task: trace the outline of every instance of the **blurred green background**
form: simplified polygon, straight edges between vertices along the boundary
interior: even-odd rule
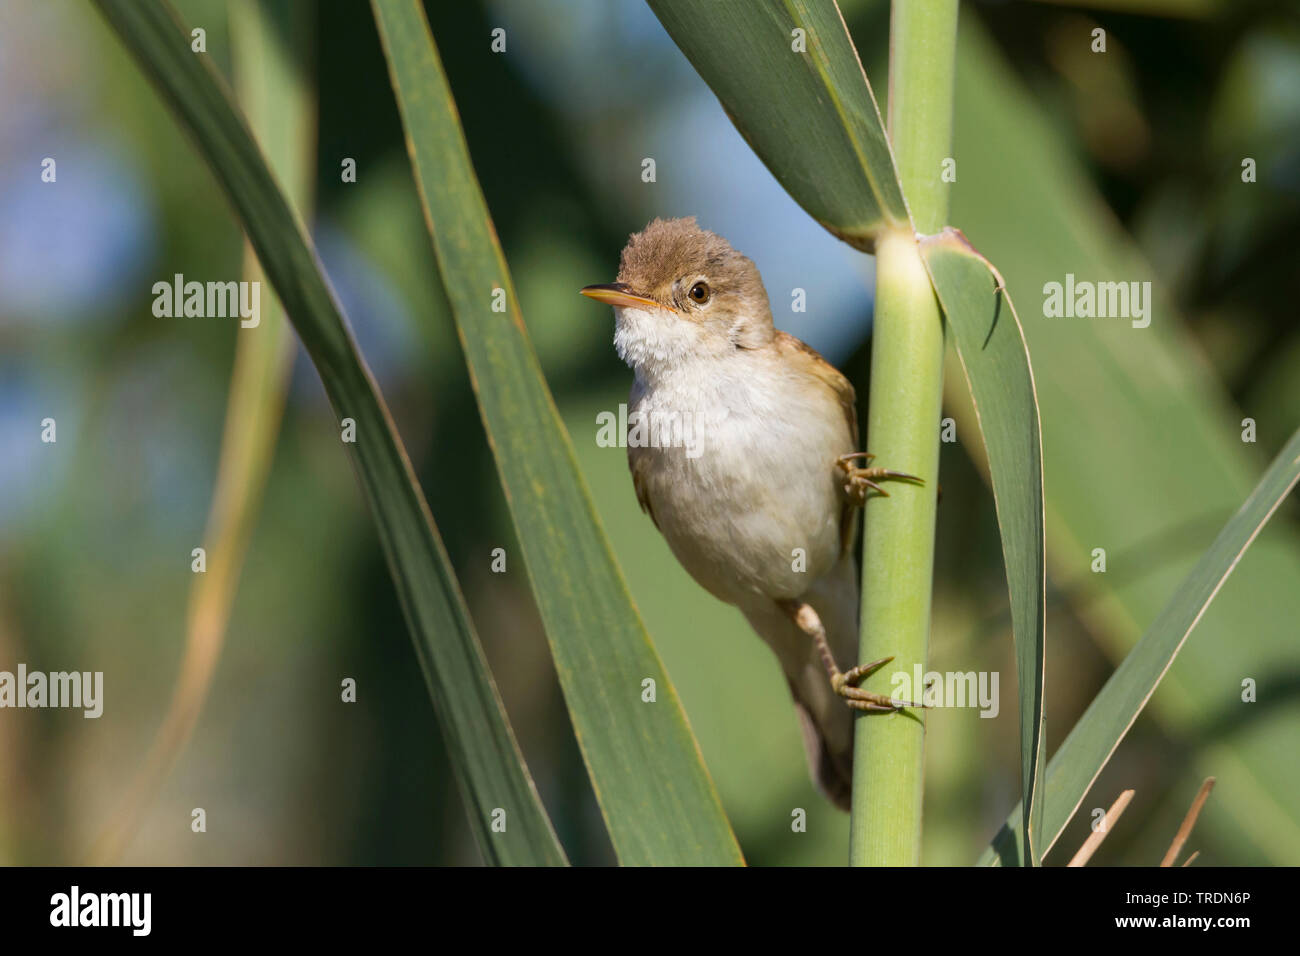
[[[1111,2],[1089,5],[1019,2],[962,5],[952,219],[1004,272],[1024,323],[1042,403],[1048,519],[1047,731],[1049,754],[1300,420],[1300,17],[1291,3]],[[191,559],[207,522],[237,328],[232,320],[154,318],[151,285],[179,273],[200,281],[238,278],[242,239],[207,170],[92,8],[72,0],[9,0],[0,7],[0,670],[103,670],[107,701],[98,721],[67,710],[0,710],[0,863],[76,863],[114,815],[166,711],[183,645]],[[753,864],[843,864],[849,822],[811,789],[786,687],[774,660],[734,610],[713,600],[684,574],[635,502],[623,450],[596,446],[596,414],[625,402],[632,375],[613,352],[610,310],[577,297],[579,286],[612,280],[625,237],[654,216],[696,215],[760,266],[778,323],[845,369],[865,397],[870,351],[872,261],[831,238],[780,190],[645,6],[632,0],[485,0],[425,5],[530,332],[639,608],[678,688],[746,857]],[[298,354],[281,437],[211,695],[193,738],[122,860],[129,863],[402,864],[479,862],[378,544],[314,370]],[[562,701],[429,246],[369,5],[351,1],[316,5],[303,68],[318,87],[317,194],[310,232],[414,462],[453,560],[528,764],[571,860],[613,861]],[[1138,795],[1093,864],[1157,863],[1204,775],[1220,778],[1190,844],[1207,864],[1300,863],[1300,515],[1289,501],[1240,565],[1048,859],[1063,863],[1084,838],[1090,813],[1132,786]],[[944,445],[931,667],[1001,672],[1002,709],[994,720],[964,708],[929,715],[924,862],[972,862],[1019,797],[1014,665],[997,523],[956,361],[947,394],[959,441]],[[1153,324],[1042,317],[1042,284],[1077,278],[1154,283]],[[883,107],[887,3],[853,0],[840,4]],[[208,52],[227,74],[231,61],[224,4],[179,0],[183,20],[206,29]],[[58,443],[39,442],[44,417],[57,419]],[[1240,703],[1242,679],[1258,681],[1259,702]],[[57,159],[57,184],[40,182],[42,158]],[[207,833],[190,832],[191,808],[207,810]],[[340,702],[342,678],[357,679],[357,703]],[[1095,547],[1107,549],[1107,573],[1090,573]],[[1256,159],[1258,182],[1241,182],[1242,158]],[[808,810],[807,833],[791,832],[793,809]],[[356,183],[340,181],[343,158],[356,159]],[[489,570],[496,547],[508,553],[506,574]],[[1256,420],[1257,442],[1240,440],[1244,417]],[[656,159],[656,183],[641,181],[644,157]],[[791,311],[793,289],[806,290],[807,312]],[[506,52],[489,49],[495,27],[506,30]],[[1091,52],[1095,28],[1106,30],[1107,52]]]

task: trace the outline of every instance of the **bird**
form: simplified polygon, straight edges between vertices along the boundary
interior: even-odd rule
[[[880,481],[924,482],[910,474],[871,465],[872,456],[859,451],[855,391],[850,381],[811,347],[775,326],[767,293],[755,263],[691,218],[656,219],[630,238],[621,255],[616,282],[582,287],[582,295],[614,307],[614,348],[634,374],[628,405],[627,458],[637,501],[690,576],[717,599],[735,606],[775,655],[790,687],[813,782],[832,805],[849,810],[852,780],[854,717],[857,712],[892,712],[916,704],[859,688],[860,681],[893,658],[841,669],[837,662],[855,659],[858,645],[859,577],[854,556],[858,510],[869,497],[888,496]]]

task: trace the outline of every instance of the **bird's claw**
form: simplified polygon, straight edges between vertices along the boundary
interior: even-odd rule
[[[862,665],[856,665],[846,672],[837,672],[831,675],[831,685],[836,694],[842,698],[849,707],[868,712],[893,712],[906,707],[923,707],[924,705],[908,701],[892,698],[886,695],[864,690],[855,685],[886,664],[893,660],[893,655]]]
[[[875,491],[878,496],[888,497],[889,493],[877,482],[883,480],[903,480],[924,486],[924,480],[913,475],[879,467],[856,467],[851,463],[862,457],[868,464],[876,456],[866,452],[843,455],[836,459],[836,465],[844,474],[844,491],[860,504],[865,502],[871,491]]]

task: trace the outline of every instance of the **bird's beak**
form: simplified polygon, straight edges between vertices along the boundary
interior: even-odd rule
[[[580,290],[581,294],[616,307],[621,307],[662,309],[667,307],[651,299],[634,292],[626,283],[614,283],[588,286]]]

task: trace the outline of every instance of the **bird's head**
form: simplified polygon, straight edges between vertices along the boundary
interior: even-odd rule
[[[633,235],[623,250],[616,282],[582,288],[582,294],[614,306],[616,321],[615,345],[621,357],[638,373],[651,373],[739,349],[754,349],[770,343],[775,333],[768,298],[756,266],[720,236],[700,228],[693,218],[654,220],[641,232]]]

